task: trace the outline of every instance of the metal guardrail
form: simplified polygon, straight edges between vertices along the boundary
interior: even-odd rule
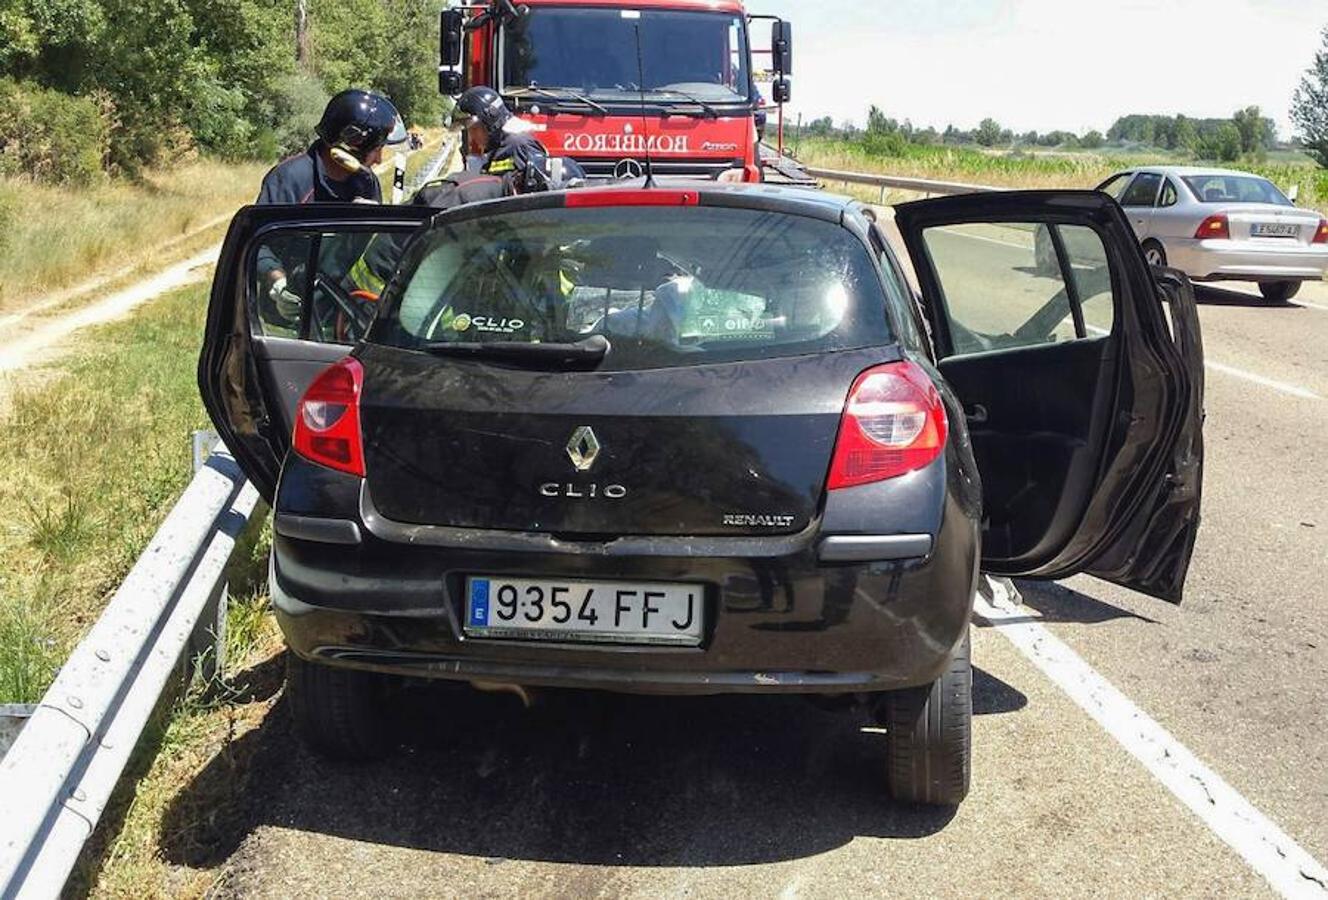
[[[881,202],[884,203],[886,189],[906,190],[922,193],[927,196],[936,195],[950,195],[970,193],[998,191],[1003,189],[997,187],[964,183],[863,173],[808,167],[804,169],[811,176],[829,181],[877,187],[881,189]]]
[[[411,196],[421,187],[436,177],[459,147],[460,143],[459,137],[454,135],[445,141],[438,155],[426,166],[418,172],[406,190],[406,195]]]
[[[0,897],[58,897],[88,837],[92,833],[147,722],[187,648],[201,616],[223,589],[223,572],[240,535],[258,507],[258,496],[228,452],[219,444],[181,496],[100,617],[71,655],[0,764]]]

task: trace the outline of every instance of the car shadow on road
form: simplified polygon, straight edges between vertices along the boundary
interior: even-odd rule
[[[803,858],[842,846],[857,836],[916,838],[936,833],[950,821],[954,811],[893,804],[884,793],[883,735],[862,709],[827,711],[797,697],[634,697],[592,692],[548,691],[527,710],[513,694],[483,694],[467,687],[427,686],[403,690],[392,705],[406,741],[385,761],[361,765],[332,763],[313,756],[294,736],[286,699],[277,701],[262,725],[232,743],[205,766],[173,801],[161,830],[162,855],[173,864],[210,868],[224,863],[256,829],[267,824],[359,841],[483,858],[640,866],[740,865]],[[975,670],[975,713],[1001,715],[1027,706],[1024,694],[987,672]]]
[[[1305,308],[1295,305],[1294,300],[1289,303],[1271,303],[1263,298],[1256,286],[1251,285],[1252,293],[1248,293],[1209,285],[1194,284],[1196,304],[1212,306],[1262,308],[1266,309],[1286,311]]]
[[[1037,613],[1032,620],[1049,623],[1098,624],[1124,619],[1130,619],[1152,625],[1161,624],[1158,620],[1145,616],[1098,599],[1056,582],[1041,582],[1019,581],[1018,586],[1026,606]]]

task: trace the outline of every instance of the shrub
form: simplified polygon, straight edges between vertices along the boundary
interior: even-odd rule
[[[109,142],[110,125],[95,100],[87,97],[74,96],[9,79],[0,79],[0,109],[7,111],[0,119],[0,174],[26,176],[51,183],[86,183],[101,176]]]

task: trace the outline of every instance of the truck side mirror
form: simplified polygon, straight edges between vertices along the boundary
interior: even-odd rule
[[[464,29],[464,15],[461,10],[453,9],[446,9],[441,14],[440,41],[440,65],[444,67],[455,67],[461,64]]]
[[[786,76],[792,74],[792,28],[791,23],[783,20],[777,20],[773,23],[771,44],[774,70],[779,76]]]
[[[790,102],[791,98],[791,81],[785,77],[781,77],[774,81],[772,87],[773,99],[776,104],[784,104]]]
[[[463,90],[464,86],[462,73],[454,70],[443,69],[439,71],[439,92],[446,96],[455,96],[460,94]]]

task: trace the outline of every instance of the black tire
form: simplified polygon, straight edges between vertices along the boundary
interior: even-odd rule
[[[1142,249],[1146,260],[1150,265],[1157,266],[1167,266],[1167,257],[1164,247],[1156,240],[1149,239],[1143,242]]]
[[[386,711],[387,677],[375,673],[334,667],[305,661],[288,651],[286,688],[297,729],[304,742],[318,754],[332,759],[362,761],[381,758],[393,748],[393,729]]]
[[[956,807],[966,796],[970,787],[971,769],[972,674],[970,656],[970,639],[966,636],[942,676],[929,686],[891,692],[882,697],[879,717],[886,730],[886,756],[888,787],[893,797],[900,802]]]
[[[1301,286],[1301,281],[1278,281],[1276,282],[1259,282],[1259,289],[1265,300],[1274,304],[1284,304],[1297,294]]]

